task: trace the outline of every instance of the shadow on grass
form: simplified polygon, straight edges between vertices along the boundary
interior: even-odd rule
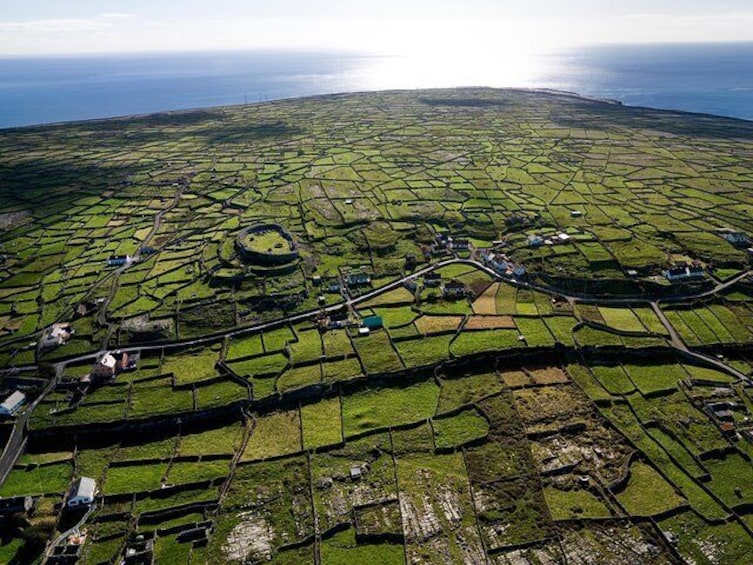
[[[586,100],[571,100],[569,109],[577,109],[577,115],[560,113],[564,108],[557,107],[552,114],[552,119],[561,126],[601,130],[608,130],[614,127],[625,127],[633,129],[642,129],[674,135],[688,137],[722,139],[737,139],[748,140],[753,139],[753,122],[740,119],[679,111],[624,106]]]

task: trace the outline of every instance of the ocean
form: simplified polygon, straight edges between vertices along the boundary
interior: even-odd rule
[[[411,57],[334,53],[269,51],[22,58],[0,58],[0,128],[231,104],[254,103],[267,100],[343,92],[461,86],[552,88],[590,96],[619,100],[626,104],[706,113],[753,120],[753,43],[699,44],[604,46],[575,49],[544,55],[520,57],[505,55],[470,64],[471,56],[434,60]]]

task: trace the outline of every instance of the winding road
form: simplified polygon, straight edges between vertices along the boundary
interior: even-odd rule
[[[753,274],[753,270],[746,271],[725,282],[716,284],[713,288],[696,293],[653,300],[638,296],[614,298],[603,298],[574,294],[569,295],[555,288],[501,276],[484,264],[474,259],[453,257],[428,266],[355,298],[349,297],[342,301],[326,307],[313,309],[274,320],[228,331],[218,332],[194,339],[123,348],[127,352],[145,352],[207,344],[226,337],[236,337],[306,320],[319,315],[335,312],[344,308],[351,309],[358,304],[400,287],[410,280],[450,265],[461,264],[472,266],[489,274],[494,280],[503,281],[516,287],[534,290],[562,298],[573,304],[587,304],[609,306],[629,306],[639,304],[647,305],[651,307],[667,330],[670,345],[682,355],[710,365],[747,383],[752,382],[749,376],[713,357],[690,350],[682,340],[661,309],[660,302],[673,303],[705,298],[714,296]],[[0,460],[0,485],[2,483],[20,454],[25,442],[28,420],[35,407],[57,384],[66,365],[89,360],[93,361],[103,354],[103,350],[61,360],[55,364],[56,374],[42,393],[19,417]],[[172,205],[156,216],[154,228],[148,237],[153,236],[159,228],[161,216],[177,204],[181,191],[176,195]],[[102,306],[100,317],[106,312],[106,305]],[[110,276],[125,269],[125,266],[113,272]]]

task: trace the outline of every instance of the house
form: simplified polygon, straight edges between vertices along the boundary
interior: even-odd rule
[[[94,479],[87,477],[80,477],[73,485],[70,491],[68,499],[66,504],[68,508],[76,508],[82,506],[89,506],[94,502],[94,498],[96,494],[96,482]]]
[[[672,267],[662,273],[668,281],[673,282],[685,281],[686,280],[700,279],[705,277],[705,271],[703,265],[698,262],[694,262],[691,266],[686,263],[682,262],[676,264]]]
[[[0,516],[5,516],[28,512],[33,507],[34,499],[30,496],[15,496],[17,497],[0,498]]]
[[[468,251],[470,248],[470,241],[463,239],[459,239],[452,242],[452,246],[451,246],[454,251]]]
[[[751,241],[748,235],[744,233],[740,232],[732,232],[728,233],[722,234],[722,238],[735,247],[740,248],[746,248],[750,245]]]
[[[378,329],[383,327],[383,320],[381,316],[368,316],[362,320],[362,326],[367,328],[371,330]]]
[[[40,341],[40,346],[42,350],[51,349],[65,344],[75,332],[69,324],[65,323],[55,323],[43,336]]]
[[[513,272],[514,277],[518,279],[524,278],[527,272],[525,267],[521,265],[517,265],[519,266],[514,267]]]
[[[577,218],[582,217],[583,213],[582,211],[576,210],[571,210],[570,212],[571,218]]]
[[[455,281],[450,281],[444,284],[442,291],[445,298],[453,299],[464,298],[467,296],[467,290],[466,286],[462,283]]]
[[[126,265],[131,263],[132,257],[128,255],[119,255],[117,256],[113,255],[108,258],[106,262],[108,267],[117,267]]]
[[[321,286],[322,282],[322,280],[321,276],[317,275],[314,275],[312,278],[312,282],[313,286],[317,287]]]
[[[371,284],[371,279],[369,275],[363,272],[355,272],[347,275],[346,279],[348,286],[355,287],[363,286],[367,286]]]
[[[364,337],[370,335],[370,331],[372,331],[367,327],[360,327],[358,330],[358,335],[362,337]]]
[[[688,271],[690,278],[701,278],[705,277],[705,271],[703,265],[695,261],[688,269]]]
[[[417,264],[417,258],[415,254],[406,254],[405,259],[405,267],[407,270],[411,270],[415,268]]]
[[[93,367],[90,373],[90,379],[94,382],[107,380],[114,377],[116,373],[117,359],[109,352],[103,355]]]
[[[407,279],[404,283],[404,287],[411,292],[415,293],[418,287],[417,282],[413,279]]]
[[[7,417],[15,415],[19,410],[26,400],[25,394],[19,391],[15,391],[5,399],[0,406],[0,416],[7,416]]]
[[[440,274],[434,271],[424,274],[424,285],[427,287],[436,287],[440,286],[442,278]]]
[[[362,471],[361,467],[357,466],[353,466],[350,470],[350,478],[355,481],[361,479],[362,475]]]
[[[134,368],[136,364],[136,358],[125,352],[116,351],[115,353],[107,352],[95,363],[89,375],[92,382],[99,382],[108,380],[112,378],[117,374]]]
[[[530,235],[527,239],[529,247],[533,248],[537,248],[541,247],[544,243],[544,239],[541,237],[537,235]]]
[[[560,243],[566,243],[570,242],[571,238],[570,234],[565,233],[561,233],[557,235],[557,237]]]
[[[150,255],[156,253],[157,250],[154,248],[149,246],[145,246],[140,248],[140,253],[143,255]]]
[[[512,272],[512,264],[507,261],[505,257],[490,252],[482,253],[482,261],[494,271],[501,276],[510,276]]]
[[[341,285],[338,283],[331,283],[327,288],[327,292],[332,294],[336,294],[341,292]]]

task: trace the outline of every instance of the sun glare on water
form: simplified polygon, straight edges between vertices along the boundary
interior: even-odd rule
[[[402,36],[410,38],[389,44],[395,54],[376,58],[363,70],[362,83],[370,89],[423,88],[470,86],[513,87],[534,87],[548,70],[549,62],[543,55],[557,49],[556,38],[533,37],[522,25],[516,26],[512,21],[504,28],[493,27],[487,23],[479,23],[472,28],[458,29],[445,21],[438,25]]]
[[[449,55],[435,56],[423,54],[417,55],[384,57],[376,60],[364,70],[364,83],[370,89],[431,88],[466,86],[513,87],[532,87],[545,70],[546,65],[541,58],[533,55],[518,55],[501,53],[494,56],[487,54],[466,53],[462,55]]]

